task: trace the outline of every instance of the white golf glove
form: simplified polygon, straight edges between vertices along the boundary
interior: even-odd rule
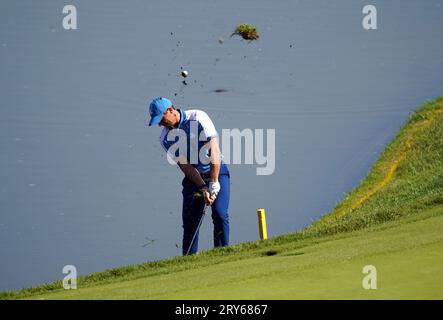
[[[214,195],[217,197],[218,194],[220,190],[220,184],[217,180],[217,182],[210,182],[209,185],[209,193],[211,196]]]

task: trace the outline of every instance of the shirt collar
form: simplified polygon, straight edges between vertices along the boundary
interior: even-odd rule
[[[176,110],[180,112],[180,121],[177,127],[177,128],[181,126],[186,119],[186,114],[183,110],[179,109]]]

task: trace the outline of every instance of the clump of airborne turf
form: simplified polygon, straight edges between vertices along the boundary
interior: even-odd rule
[[[234,32],[233,32],[231,36],[236,35],[240,35],[243,39],[248,40],[257,40],[259,37],[256,27],[254,27],[250,25],[244,24],[240,24],[242,25],[238,25]]]

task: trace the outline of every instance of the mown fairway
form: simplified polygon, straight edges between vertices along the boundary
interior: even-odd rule
[[[336,237],[293,250],[276,246],[272,249],[278,252],[272,256],[262,256],[236,261],[212,265],[174,273],[115,283],[83,289],[65,291],[33,297],[52,299],[247,299],[426,299],[443,298],[443,275],[442,271],[443,251],[443,207],[421,213],[412,219],[391,223],[372,229],[353,233],[341,238]],[[362,270],[365,265],[374,265],[377,270],[377,290],[365,290],[362,286],[363,275]]]

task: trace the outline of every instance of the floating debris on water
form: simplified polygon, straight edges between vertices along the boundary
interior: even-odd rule
[[[256,27],[254,27],[250,25],[244,24],[240,24],[242,25],[239,25],[231,35],[231,36],[236,35],[240,35],[243,39],[248,40],[257,40],[259,37]]]
[[[181,76],[185,78],[187,77],[189,73],[187,72],[189,71],[184,70],[181,72]]]
[[[222,93],[230,91],[227,89],[216,89],[212,91],[216,93]]]
[[[150,239],[149,237],[145,237],[145,238],[147,241],[146,243],[141,246],[144,247],[145,247],[155,242],[157,239]]]
[[[224,39],[225,38],[222,37],[218,38],[218,40],[219,44],[223,44],[224,43]]]

